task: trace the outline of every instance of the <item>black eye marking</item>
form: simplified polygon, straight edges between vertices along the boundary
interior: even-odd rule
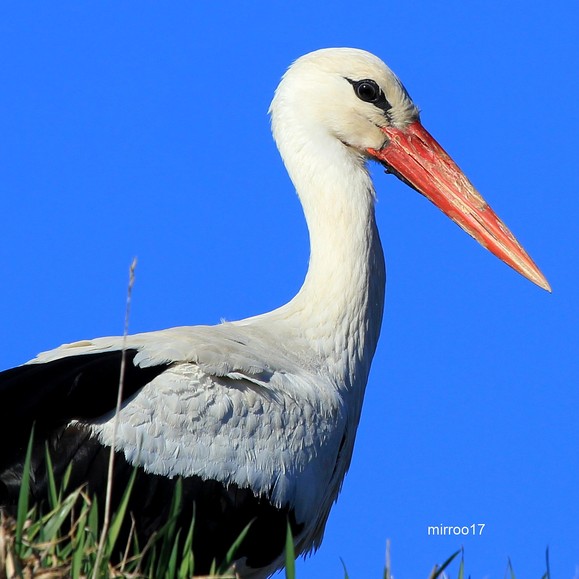
[[[347,81],[353,86],[356,96],[361,100],[365,102],[371,103],[385,112],[389,111],[393,107],[387,100],[383,92],[377,83],[371,79],[364,79],[356,81],[346,78]]]

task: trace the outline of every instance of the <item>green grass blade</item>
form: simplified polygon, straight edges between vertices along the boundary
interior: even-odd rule
[[[456,579],[464,579],[464,551],[462,552],[461,561],[459,567],[458,578]]]
[[[512,564],[512,563],[509,557],[508,560],[507,572],[509,573],[509,575],[510,579],[516,579],[516,578]]]
[[[34,427],[33,425],[31,432],[27,448],[23,470],[20,490],[18,499],[16,527],[15,537],[17,545],[21,544],[23,534],[23,530],[28,514],[29,509],[30,487],[31,460],[34,436]]]
[[[183,548],[181,563],[179,570],[179,577],[192,577],[194,574],[194,564],[193,541],[193,535],[195,523],[195,509],[194,511],[189,530],[184,543]]]
[[[85,501],[79,517],[75,520],[76,530],[72,537],[72,553],[70,558],[71,572],[71,579],[80,579],[84,562],[90,550],[91,538],[88,520],[89,519],[91,506]]]
[[[340,557],[340,561],[342,565],[344,572],[344,579],[349,579],[349,576],[346,565],[343,559],[341,558]]]
[[[88,514],[87,525],[87,532],[90,536],[91,543],[96,544],[100,535],[99,522],[98,505],[98,501],[95,497],[90,503],[90,509]]]
[[[67,467],[63,475],[61,483],[61,487],[60,492],[63,493],[65,492],[68,486],[70,479],[70,478],[72,471],[72,463],[70,463]]]
[[[209,575],[211,577],[217,574],[217,567],[216,562],[217,561],[213,560],[210,568]]]
[[[453,554],[444,562],[440,568],[436,568],[434,573],[432,574],[430,579],[436,579],[440,578],[445,569],[449,566],[452,561],[462,552],[462,548]]]
[[[106,559],[110,558],[113,549],[115,545],[126,517],[129,500],[136,477],[136,468],[134,468],[125,490],[117,511],[113,517],[107,534]]]
[[[54,469],[51,457],[49,450],[48,442],[45,443],[45,454],[46,472],[48,483],[48,487],[49,509],[55,509],[59,502],[57,489],[56,482],[54,474]]]
[[[167,573],[175,548],[178,543],[179,530],[177,527],[178,518],[181,511],[182,497],[182,481],[179,477],[176,482],[167,521],[157,536],[156,543],[160,550],[157,565],[157,577],[163,576],[170,577]]]
[[[58,532],[69,515],[80,494],[80,489],[67,496],[53,511],[46,515],[41,519],[42,529],[42,541],[51,542],[58,539]]]
[[[178,543],[179,532],[177,535],[175,542],[173,543],[173,547],[169,556],[167,567],[165,574],[166,579],[175,579],[178,577],[177,572]]]
[[[71,538],[71,544],[72,548],[69,560],[70,560],[70,574],[72,579],[76,579],[80,575],[83,556],[86,546],[86,537],[85,524],[88,512],[87,513],[87,508],[84,508],[79,518],[75,522],[77,529],[73,534]]]
[[[235,555],[241,544],[245,538],[253,522],[253,519],[242,531],[231,547],[229,549],[224,560],[222,562],[214,571],[215,574],[224,574],[231,570],[230,569],[235,559]]]
[[[547,546],[546,553],[546,571],[542,578],[543,579],[549,579],[551,578],[550,569],[549,552],[549,548]]]
[[[288,520],[287,526],[285,546],[285,575],[286,579],[295,579],[295,551],[293,537],[290,524]]]
[[[386,541],[385,564],[383,575],[383,579],[392,579],[391,567],[390,554],[390,541],[388,538]]]

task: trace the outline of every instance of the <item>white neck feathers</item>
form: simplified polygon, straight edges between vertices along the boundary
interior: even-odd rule
[[[296,113],[293,107],[284,101],[272,107],[272,130],[284,162],[302,203],[309,231],[311,250],[309,267],[304,284],[295,298],[274,313],[299,322],[305,337],[330,365],[342,365],[348,381],[360,380],[365,383],[380,331],[384,299],[385,272],[383,255],[375,221],[374,208],[375,194],[363,157],[321,126],[312,126],[310,117]]]

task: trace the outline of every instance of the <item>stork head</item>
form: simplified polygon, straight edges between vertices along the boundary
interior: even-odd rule
[[[507,264],[536,284],[550,292],[550,287],[546,279],[519,243],[478,192],[456,164],[421,124],[418,109],[397,77],[379,58],[363,50],[347,48],[334,48],[315,51],[300,58],[288,69],[276,91],[270,110],[274,135],[279,144],[278,131],[297,122],[309,128],[301,137],[313,139],[318,135],[333,137],[333,141],[361,160],[371,159],[380,162],[391,173],[425,196],[472,237]],[[299,142],[292,145],[299,147]]]

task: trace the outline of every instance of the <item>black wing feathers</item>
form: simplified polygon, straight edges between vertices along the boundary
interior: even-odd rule
[[[23,365],[0,373],[0,442],[0,471],[19,458],[28,441],[33,423],[37,441],[49,437],[52,433],[72,420],[89,421],[112,412],[116,405],[118,392],[122,352],[118,350],[111,352],[71,356],[44,363]],[[123,389],[123,400],[128,399],[154,378],[166,369],[166,365],[147,368],[140,368],[134,365],[133,360],[138,350],[133,349],[125,351],[126,359]]]
[[[45,363],[23,365],[0,373],[0,396],[3,402],[2,414],[7,413],[13,420],[43,417],[51,417],[56,421],[66,421],[72,419],[88,419],[102,416],[115,408],[118,390],[122,355],[121,350],[103,353],[71,356]],[[123,390],[124,399],[130,397],[164,370],[168,366],[158,366],[147,368],[139,368],[132,363],[138,350],[127,350]]]

